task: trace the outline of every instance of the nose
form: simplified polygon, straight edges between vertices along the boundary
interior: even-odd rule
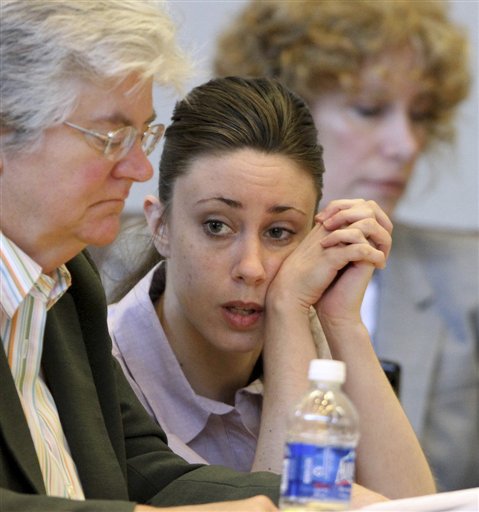
[[[266,278],[266,271],[264,263],[264,256],[262,247],[260,241],[256,239],[244,240],[246,239],[240,239],[237,254],[237,258],[232,269],[233,279],[251,286],[255,286],[264,282]]]
[[[123,158],[116,163],[114,170],[114,176],[117,178],[126,178],[136,182],[145,182],[152,178],[153,174],[153,168],[151,163],[141,147],[141,143],[137,141]]]
[[[409,113],[404,109],[398,109],[391,113],[388,125],[388,129],[385,131],[385,135],[383,148],[386,155],[402,163],[406,163],[416,158],[420,152],[421,146],[417,129],[410,117]]]

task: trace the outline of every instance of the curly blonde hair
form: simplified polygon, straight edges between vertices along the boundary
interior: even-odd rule
[[[269,76],[278,78],[310,103],[320,94],[339,88],[349,91],[357,85],[361,70],[366,63],[376,61],[386,52],[406,48],[413,50],[425,89],[431,103],[430,121],[428,127],[431,138],[449,138],[453,133],[451,122],[457,106],[468,94],[470,82],[467,42],[463,29],[449,20],[445,3],[440,1],[400,0],[391,1],[369,0],[327,0],[286,2],[279,0],[253,0],[240,12],[238,16],[219,38],[214,66],[216,75]]]

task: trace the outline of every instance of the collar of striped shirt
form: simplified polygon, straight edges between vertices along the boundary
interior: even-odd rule
[[[71,276],[65,265],[60,266],[49,276],[43,274],[40,266],[0,231],[0,305],[6,315],[11,319],[27,295],[38,285],[39,281],[43,281],[47,288],[40,286],[44,293],[48,293],[47,310],[61,297],[71,284]]]
[[[67,497],[74,499],[83,499],[84,495],[75,464],[72,458],[55,403],[42,375],[41,366],[44,333],[47,311],[60,298],[70,285],[71,277],[65,266],[61,266],[49,275],[43,274],[39,265],[35,262],[10,240],[0,232],[0,301],[2,307],[0,311],[0,333],[11,371],[32,437],[48,495]]]

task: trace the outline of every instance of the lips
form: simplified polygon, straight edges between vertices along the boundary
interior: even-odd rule
[[[253,314],[257,311],[255,308],[244,308],[236,307],[232,307],[230,308],[226,308],[228,309],[233,313],[239,314],[245,316]]]
[[[364,180],[364,183],[369,186],[380,188],[398,189],[400,190],[404,189],[405,185],[403,181],[391,179],[392,180],[383,180],[379,179],[377,180]]]
[[[222,305],[223,314],[229,325],[235,329],[242,330],[251,328],[258,322],[262,315],[264,308],[256,303],[248,303],[237,301],[231,302]]]

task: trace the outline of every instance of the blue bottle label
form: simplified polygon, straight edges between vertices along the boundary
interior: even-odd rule
[[[354,448],[332,446],[322,446],[299,443],[287,443],[285,447],[285,454],[281,487],[281,498],[296,501],[326,501],[349,502],[354,474],[355,458],[355,452]]]

